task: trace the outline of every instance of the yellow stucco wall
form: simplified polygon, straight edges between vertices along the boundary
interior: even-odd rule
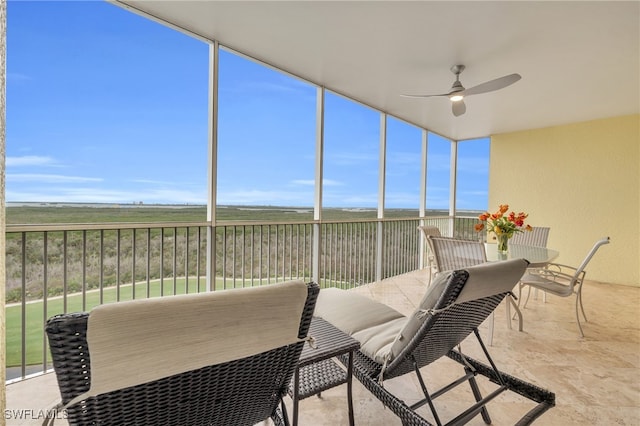
[[[632,115],[540,129],[495,135],[491,139],[489,201],[490,211],[507,202],[515,210],[529,213],[528,223],[534,226],[551,226],[548,247],[559,250],[560,256],[556,262],[578,266],[599,237],[610,236],[611,244],[602,246],[587,268],[587,279],[611,283],[640,286],[640,115]]]

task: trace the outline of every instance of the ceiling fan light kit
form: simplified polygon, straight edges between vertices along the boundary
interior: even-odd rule
[[[407,97],[422,98],[444,96],[448,97],[452,102],[452,112],[455,117],[460,116],[466,112],[466,107],[463,101],[465,97],[473,95],[486,93],[502,89],[516,82],[521,79],[520,75],[515,73],[482,83],[466,90],[459,79],[460,74],[464,71],[465,65],[453,65],[450,69],[452,73],[457,77],[448,93],[440,94],[428,94],[424,95],[404,94],[402,96]]]

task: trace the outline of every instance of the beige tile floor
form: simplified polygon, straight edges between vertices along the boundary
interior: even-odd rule
[[[496,310],[494,338],[490,352],[501,370],[556,392],[557,405],[542,416],[535,424],[544,425],[640,425],[640,288],[592,282],[586,282],[584,292],[585,310],[590,321],[584,325],[585,338],[579,338],[575,322],[574,299],[548,296],[545,304],[541,298],[530,300],[524,312],[524,332],[508,329],[504,303]],[[426,271],[417,271],[361,287],[355,290],[389,305],[404,313],[411,313],[426,289]],[[346,385],[323,392],[322,398],[311,397],[300,402],[300,425],[347,425]],[[49,374],[7,386],[7,409],[41,410],[51,406],[58,398],[55,376]],[[356,425],[400,425],[399,420],[354,379],[354,399]],[[529,402],[507,393],[488,405],[494,425],[510,425],[532,406]],[[447,359],[443,359],[422,370],[432,390],[460,370],[459,365]],[[435,401],[442,418],[451,418],[469,395],[468,387],[463,386]],[[416,400],[418,393],[414,377],[407,376],[384,382],[387,387],[408,401]],[[463,344],[463,352],[479,357],[475,343],[471,340]],[[6,419],[7,425],[37,425],[43,421]],[[419,411],[426,419],[431,419],[426,407]],[[480,329],[482,336],[487,336],[487,324]],[[470,424],[483,424],[482,419],[476,418]],[[57,421],[55,425],[65,425],[65,421]]]

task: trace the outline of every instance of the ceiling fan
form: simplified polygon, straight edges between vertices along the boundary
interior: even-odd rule
[[[424,95],[410,94],[402,94],[401,96],[407,97],[420,98],[443,96],[448,97],[452,102],[452,111],[454,116],[459,116],[465,113],[466,109],[464,102],[464,97],[495,91],[504,88],[516,82],[521,79],[520,75],[516,73],[508,75],[492,80],[488,81],[467,89],[463,86],[459,79],[460,74],[465,70],[465,65],[454,65],[449,69],[455,74],[456,79],[448,93],[440,94],[428,94]]]

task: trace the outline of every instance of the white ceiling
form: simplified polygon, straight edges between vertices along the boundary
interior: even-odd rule
[[[608,117],[640,113],[640,2],[475,1],[471,2],[399,1],[282,1],[218,1],[122,0],[123,4],[236,50],[293,74],[445,136],[458,140]],[[449,69],[454,63],[467,65],[460,79],[466,88],[513,72],[521,74],[522,80],[500,91],[466,98],[467,113],[454,118],[448,98],[413,99],[401,97],[400,93],[447,93],[454,79]]]

